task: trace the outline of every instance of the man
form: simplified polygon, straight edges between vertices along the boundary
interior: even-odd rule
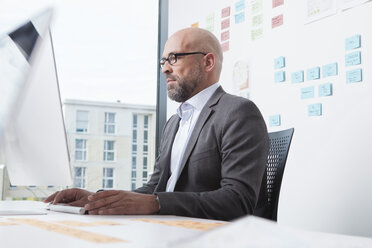
[[[257,204],[259,193],[265,170],[269,144],[266,126],[260,112],[252,101],[225,93],[218,83],[222,67],[223,56],[220,44],[213,34],[205,30],[196,28],[187,28],[174,33],[166,43],[160,64],[162,71],[166,76],[168,96],[181,104],[177,111],[167,122],[163,130],[162,138],[152,177],[146,185],[131,192],[120,190],[110,190],[94,193],[79,189],[68,189],[51,195],[44,201],[56,203],[64,202],[74,206],[83,206],[92,214],[166,214],[225,220],[231,220],[247,214],[252,214]]]

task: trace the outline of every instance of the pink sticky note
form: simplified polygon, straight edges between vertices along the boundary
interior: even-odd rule
[[[274,8],[284,4],[284,0],[272,0],[272,8]]]
[[[222,9],[221,14],[221,18],[227,17],[230,16],[230,7],[225,7],[227,8]]]
[[[221,33],[221,42],[228,40],[230,38],[230,34],[229,30],[226,31]]]
[[[280,15],[272,18],[272,28],[278,27],[279,26],[283,24],[283,14]]]
[[[221,30],[225,29],[230,27],[230,18],[228,18],[224,20],[221,22]]]
[[[223,52],[227,52],[229,49],[229,41],[226,42],[221,44],[222,50]]]

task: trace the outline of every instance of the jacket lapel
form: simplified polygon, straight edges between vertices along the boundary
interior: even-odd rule
[[[171,151],[174,140],[179,127],[179,123],[180,119],[176,114],[170,121],[169,125],[169,129],[162,135],[164,135],[163,139],[165,140],[165,146],[163,151],[161,151],[161,153],[166,155],[158,162],[161,164],[165,164],[164,169],[161,173],[159,182],[155,190],[155,192],[163,192],[165,191],[167,182],[170,175],[170,163]]]
[[[180,175],[182,174],[182,170],[183,170],[190,155],[198,139],[200,133],[209,116],[213,113],[212,106],[216,105],[221,97],[225,92],[220,85],[208,101],[202,110],[196,123],[184,153],[180,169]]]

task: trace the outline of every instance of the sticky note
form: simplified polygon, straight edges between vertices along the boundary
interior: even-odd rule
[[[293,83],[297,83],[304,82],[304,71],[302,70],[295,72],[291,74],[291,82]]]
[[[285,67],[285,57],[281,56],[282,57],[279,57],[275,59],[274,60],[274,68],[277,69]]]
[[[223,8],[221,11],[221,18],[229,17],[230,15],[230,7],[225,7],[227,8]]]
[[[307,80],[312,80],[319,79],[320,77],[320,67],[313,67],[315,68],[311,68],[307,70]]]
[[[272,18],[272,28],[274,28],[282,25],[283,23],[283,14],[280,15]]]
[[[270,116],[269,119],[269,126],[280,126],[281,124],[281,119],[280,115],[272,115],[274,116]]]
[[[251,34],[251,38],[253,41],[258,39],[262,37],[263,35],[263,28],[258,28],[260,29],[252,29]]]
[[[261,0],[255,0],[251,1],[251,6],[252,14],[258,13],[258,12],[262,11],[263,7],[263,1]]]
[[[338,73],[338,65],[337,63],[333,63],[331,64],[323,65],[322,68],[322,77],[336,76]]]
[[[315,103],[317,104],[312,104],[308,105],[308,116],[321,116],[322,114],[322,104],[320,103]]]
[[[224,41],[229,40],[230,36],[230,31],[228,30],[221,33],[221,41]]]
[[[301,89],[301,99],[306,99],[313,98],[314,96],[314,86],[309,86],[311,87],[306,87]]]
[[[235,24],[237,24],[241,23],[245,21],[245,12],[240,12],[240,13],[235,15]]]
[[[274,8],[284,4],[284,0],[272,0],[272,8]]]
[[[346,82],[348,83],[361,82],[362,80],[362,69],[356,69],[352,70],[346,71]]]
[[[194,23],[190,25],[192,26],[190,27],[194,28],[198,28],[199,27],[199,23],[197,22]]]
[[[222,50],[224,52],[230,51],[229,50],[229,41],[225,42],[221,44]]]
[[[355,35],[345,39],[345,51],[354,49],[362,47],[361,46],[361,36],[359,35]]]
[[[235,12],[238,12],[244,9],[245,9],[245,0],[241,0],[241,1],[235,3]]]
[[[318,95],[319,97],[326,96],[331,96],[332,94],[332,84],[330,83],[325,83],[327,84],[322,84],[318,86]]]
[[[355,51],[357,52],[353,52],[345,55],[345,66],[349,66],[362,64],[361,63],[361,52],[359,51]]]
[[[214,19],[215,21],[214,17],[215,19],[214,13],[211,14],[206,17],[206,29],[211,32],[214,32]]]
[[[221,22],[221,30],[225,29],[230,27],[230,18],[228,18],[224,20]]]
[[[285,71],[277,71],[279,72],[275,72],[274,76],[275,80],[276,83],[285,81]]]
[[[252,26],[255,27],[262,25],[263,21],[263,15],[261,14],[259,15],[257,15],[252,18]]]

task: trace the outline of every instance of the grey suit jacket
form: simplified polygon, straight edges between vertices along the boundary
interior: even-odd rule
[[[146,185],[135,190],[136,192],[158,195],[161,208],[158,214],[175,215],[225,220],[231,220],[247,214],[252,214],[257,204],[261,184],[265,171],[269,146],[269,140],[266,126],[260,112],[253,102],[244,98],[227,94],[220,86],[203,108],[195,126],[186,148],[181,165],[182,171],[173,192],[165,192],[167,182],[170,175],[170,161],[172,145],[177,132],[180,118],[175,114],[168,120],[164,127],[158,156],[155,163],[153,175]]]

